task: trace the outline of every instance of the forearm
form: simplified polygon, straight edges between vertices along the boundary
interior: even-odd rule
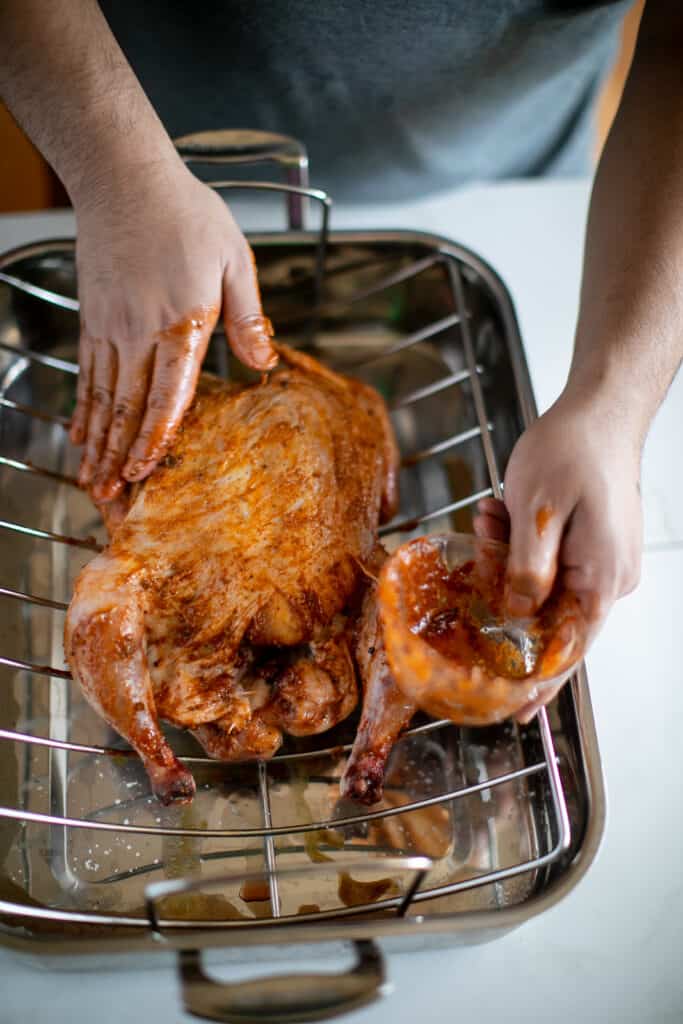
[[[580,309],[574,356],[567,392],[603,408],[609,417],[622,423],[636,444],[641,445],[648,427],[683,357],[683,78],[681,56],[683,49],[683,14],[675,10],[678,4],[650,4],[644,15],[637,50],[620,108],[599,165],[589,214]]]
[[[0,5],[0,94],[21,125],[61,178],[75,203],[84,195],[91,196],[106,187],[110,178],[125,177],[136,166],[174,161],[172,144],[112,34],[95,0],[4,0]]]

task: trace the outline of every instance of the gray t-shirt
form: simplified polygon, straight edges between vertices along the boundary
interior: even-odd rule
[[[259,128],[293,135],[306,144],[310,156],[313,182],[340,199],[381,201],[419,195],[475,181],[524,176],[581,174],[587,172],[592,139],[592,102],[614,52],[620,22],[629,1],[591,2],[576,0],[246,0],[203,0],[193,3],[164,0],[102,0],[103,11],[171,136],[215,128]]]

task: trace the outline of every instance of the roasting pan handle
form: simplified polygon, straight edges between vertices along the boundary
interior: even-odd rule
[[[173,140],[178,152],[186,163],[225,164],[223,165],[274,163],[284,168],[287,184],[299,189],[307,189],[309,185],[308,158],[305,147],[294,138],[276,133],[251,130],[226,129],[197,132]],[[302,230],[304,225],[303,195],[292,192],[287,195],[289,226],[290,230]]]
[[[355,940],[356,962],[350,970],[341,974],[318,973],[290,974],[230,983],[215,982],[204,973],[199,949],[180,949],[178,966],[185,1009],[199,1018],[231,1024],[297,1024],[301,1022],[327,1020],[373,1001],[381,994],[385,979],[384,961],[379,949],[371,940]],[[275,870],[265,865],[257,871],[234,872],[208,878],[177,878],[151,883],[145,888],[145,902],[151,928],[158,941],[164,941],[164,923],[158,916],[157,902],[165,897],[243,882],[267,879],[277,890],[277,879],[283,876],[292,877],[310,872],[312,865],[296,864]],[[394,856],[381,859],[382,868],[391,871],[411,871],[413,877],[395,910],[400,917],[405,914],[422,880],[434,864],[424,856]],[[334,859],[334,870],[377,870],[366,858],[345,860]],[[275,902],[272,887],[270,900]],[[329,869],[330,863],[321,866]]]
[[[204,973],[199,950],[188,950],[179,952],[179,969],[183,1002],[186,1011],[202,1019],[230,1024],[297,1024],[301,1022],[327,1020],[368,1004],[381,995],[385,981],[384,961],[381,952],[375,943],[369,940],[358,940],[353,943],[357,962],[345,973],[319,973],[287,974],[232,983],[215,982]]]

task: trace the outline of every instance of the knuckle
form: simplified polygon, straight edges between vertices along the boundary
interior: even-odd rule
[[[623,596],[635,590],[639,584],[641,577],[641,562],[640,557],[632,557],[626,564],[623,571],[620,589],[620,596]]]
[[[595,576],[593,584],[593,589],[599,604],[601,608],[608,608],[616,599],[619,594],[619,577],[618,572],[614,566],[598,569]]]
[[[92,391],[92,396],[91,400],[94,406],[95,406],[102,410],[107,410],[111,408],[113,397],[110,390],[102,386],[95,386]]]
[[[86,446],[84,456],[84,463],[90,467],[94,466],[99,460],[100,451],[101,447],[97,440],[89,437]]]
[[[170,416],[173,411],[173,397],[170,391],[165,390],[157,390],[150,393],[147,400],[147,411],[154,413],[157,417],[166,415]]]
[[[123,458],[123,454],[118,447],[110,443],[108,443],[102,454],[101,461],[101,470],[102,474],[109,474],[119,466]]]
[[[115,425],[121,424],[133,417],[139,412],[139,403],[126,399],[119,399],[114,403],[112,418]]]

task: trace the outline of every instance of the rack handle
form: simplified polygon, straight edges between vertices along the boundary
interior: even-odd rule
[[[287,183],[301,189],[307,189],[309,184],[307,151],[301,142],[289,136],[258,130],[223,129],[194,133],[174,139],[174,144],[179,154],[186,163],[243,164],[276,163],[284,169]],[[301,230],[304,226],[303,196],[291,192],[287,197],[289,224],[290,230]]]
[[[230,1024],[298,1024],[302,1022],[328,1020],[370,1003],[380,996],[385,982],[385,968],[381,951],[371,939],[354,941],[356,963],[344,973],[321,973],[287,974],[232,983],[216,982],[204,973],[199,950],[184,950],[179,953],[178,964],[183,1002],[186,1011],[202,1019]]]

